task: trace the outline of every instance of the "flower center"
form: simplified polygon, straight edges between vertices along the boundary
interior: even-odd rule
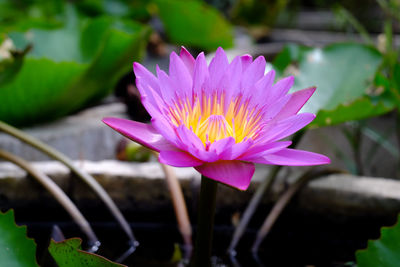
[[[169,106],[168,112],[172,123],[176,126],[184,125],[198,136],[205,146],[216,141],[229,137],[233,137],[236,143],[242,142],[245,138],[250,139],[256,138],[261,127],[261,111],[258,107],[249,108],[249,101],[244,101],[241,96],[234,98],[229,102],[226,102],[224,95],[220,95],[214,94],[210,96],[203,93],[201,97],[195,96],[193,100],[185,99],[181,99],[172,106]]]

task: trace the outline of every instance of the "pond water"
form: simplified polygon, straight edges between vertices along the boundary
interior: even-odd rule
[[[335,267],[344,266],[351,266],[350,262],[354,261],[354,254],[357,249],[366,247],[368,238],[379,238],[379,230],[382,225],[393,225],[397,218],[361,218],[344,220],[340,218],[335,219],[322,217],[318,215],[300,212],[290,208],[282,216],[270,234],[261,245],[257,260],[249,251],[256,234],[256,226],[262,222],[258,220],[260,214],[251,222],[250,227],[246,232],[237,249],[238,253],[233,261],[225,254],[234,229],[232,225],[217,224],[222,219],[217,217],[214,236],[213,257],[214,266],[230,266],[234,267],[243,266],[329,266]],[[130,266],[179,266],[171,261],[175,246],[182,242],[175,223],[171,222],[148,222],[132,223],[131,226],[140,244],[136,251],[122,263]],[[73,223],[65,221],[46,222],[27,222],[29,235],[35,239],[38,245],[38,262],[44,266],[50,266],[51,259],[46,250],[50,237],[53,225],[59,225],[66,237],[84,236]],[[102,243],[98,253],[112,260],[116,259],[128,249],[127,239],[116,223],[105,221],[93,221],[92,225]]]

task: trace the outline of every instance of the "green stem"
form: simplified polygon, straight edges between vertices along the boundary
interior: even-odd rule
[[[216,204],[217,182],[206,177],[202,176],[201,180],[200,199],[198,217],[196,240],[195,245],[194,258],[193,267],[211,267],[211,250],[212,246],[213,232],[215,209]]]

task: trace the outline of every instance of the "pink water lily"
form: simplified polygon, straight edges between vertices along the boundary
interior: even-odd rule
[[[246,190],[255,171],[254,163],[295,166],[329,164],[330,160],[325,156],[315,153],[287,148],[292,142],[281,140],[299,130],[308,124],[316,117],[313,113],[298,113],[316,89],[310,88],[287,94],[294,81],[293,77],[284,78],[274,84],[275,72],[272,70],[265,74],[266,63],[264,56],[257,57],[254,61],[250,55],[237,56],[230,64],[223,49],[219,48],[208,66],[204,54],[200,53],[196,59],[183,47],[178,55],[173,52],[170,56],[169,75],[157,67],[157,78],[139,63],[134,63],[134,71],[137,78],[136,83],[141,95],[142,103],[151,116],[151,125],[118,118],[105,118],[103,121],[112,128],[129,138],[159,153],[159,162],[178,167],[193,167],[205,176],[241,190]]]

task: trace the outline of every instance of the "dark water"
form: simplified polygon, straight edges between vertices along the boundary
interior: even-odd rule
[[[313,266],[317,267],[330,266],[334,267],[343,266],[351,266],[351,262],[355,260],[354,254],[357,249],[366,247],[368,238],[378,238],[381,225],[393,225],[397,218],[363,218],[340,220],[292,211],[284,213],[262,244],[256,259],[249,251],[256,234],[256,225],[261,222],[252,222],[249,229],[237,247],[238,254],[233,261],[225,254],[233,232],[233,226],[217,224],[215,228],[213,251],[215,266],[289,266]],[[131,266],[179,266],[171,261],[175,246],[182,243],[178,230],[174,222],[160,223],[143,222],[130,224],[140,244],[136,251],[122,263]],[[51,258],[48,254],[46,248],[50,238],[52,226],[56,224],[61,228],[66,237],[84,236],[74,224],[66,221],[50,222],[32,222],[23,222],[28,225],[29,235],[35,238],[38,244],[38,261],[44,266],[51,266]],[[102,244],[98,253],[112,260],[116,259],[128,248],[127,239],[116,223],[100,221],[91,223]]]

